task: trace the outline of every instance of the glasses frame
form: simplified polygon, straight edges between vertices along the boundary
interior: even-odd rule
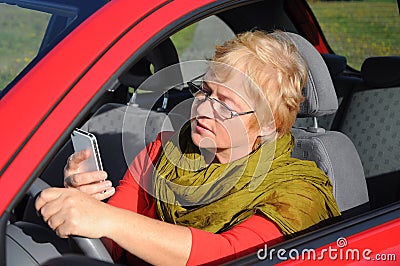
[[[230,112],[230,117],[222,117],[225,119],[232,119],[232,118],[244,115],[255,113],[255,110],[252,110],[244,112],[238,112],[229,107],[228,105],[215,98],[210,96],[209,93],[204,90],[202,85],[206,81],[202,80],[201,82],[201,86],[199,86],[193,83],[196,80],[202,77],[206,74],[203,74],[187,82],[188,87],[190,92],[196,98],[195,93],[196,95],[199,91],[200,92],[204,95],[205,99],[200,101],[204,102],[207,100],[218,103],[222,106],[228,111]],[[195,87],[195,90],[190,89]]]

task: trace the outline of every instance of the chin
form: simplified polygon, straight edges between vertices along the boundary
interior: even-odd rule
[[[205,149],[210,149],[214,150],[215,148],[215,140],[209,137],[202,136],[202,135],[196,132],[192,131],[191,136],[193,143],[200,148]]]
[[[198,146],[199,146],[200,142],[200,138],[197,133],[192,132],[191,135],[192,140],[195,145]]]

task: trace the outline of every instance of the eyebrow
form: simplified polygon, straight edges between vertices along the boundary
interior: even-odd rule
[[[224,93],[220,93],[220,89],[218,92],[218,99],[222,100],[223,99],[227,99],[233,101],[233,98],[228,94]],[[203,80],[203,84],[205,84],[206,88],[204,89],[209,90],[212,92],[213,90],[209,85],[207,81]],[[224,85],[220,83],[215,82],[215,84],[219,85],[219,87],[224,87]],[[226,89],[229,90],[231,89]]]

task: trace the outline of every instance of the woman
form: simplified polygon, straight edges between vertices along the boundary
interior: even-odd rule
[[[307,70],[306,64],[291,41],[281,32],[267,33],[257,31],[244,33],[218,47],[202,83],[198,85],[193,81],[187,83],[195,97],[192,109],[192,119],[176,134],[163,132],[136,157],[116,191],[109,181],[99,182],[107,177],[105,172],[79,173],[79,163],[87,158],[87,153],[81,152],[72,155],[65,168],[65,188],[53,188],[43,191],[36,202],[36,208],[59,236],[80,235],[93,238],[103,238],[114,259],[119,260],[126,255],[126,259],[131,265],[136,257],[152,264],[186,264],[219,263],[255,251],[265,243],[270,243],[281,237],[304,230],[324,220],[341,215],[332,194],[332,186],[327,176],[312,162],[295,159],[290,157],[294,142],[290,131],[303,98],[301,91],[305,83]],[[99,201],[112,196],[108,204]]]

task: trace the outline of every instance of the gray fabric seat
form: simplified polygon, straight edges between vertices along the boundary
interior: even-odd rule
[[[358,154],[353,144],[349,138],[342,133],[334,131],[329,131],[319,127],[317,123],[317,118],[323,116],[335,113],[338,107],[337,99],[331,78],[328,69],[321,56],[313,46],[303,38],[295,34],[289,34],[292,39],[297,45],[300,52],[306,60],[309,66],[309,77],[306,85],[303,91],[306,99],[301,105],[298,117],[311,117],[315,122],[313,127],[293,128],[292,131],[296,141],[292,156],[299,159],[315,161],[318,167],[328,175],[333,185],[333,193],[340,209],[342,212],[346,211],[350,212],[363,209],[368,206],[369,201],[367,187],[362,165]]]
[[[347,111],[344,116],[340,131],[346,134],[354,143],[364,165],[365,174],[367,178],[400,170],[400,166],[399,162],[400,158],[399,142],[400,120],[398,115],[400,112],[400,56],[377,57],[367,58],[362,66],[361,71],[363,82],[353,94]]]

